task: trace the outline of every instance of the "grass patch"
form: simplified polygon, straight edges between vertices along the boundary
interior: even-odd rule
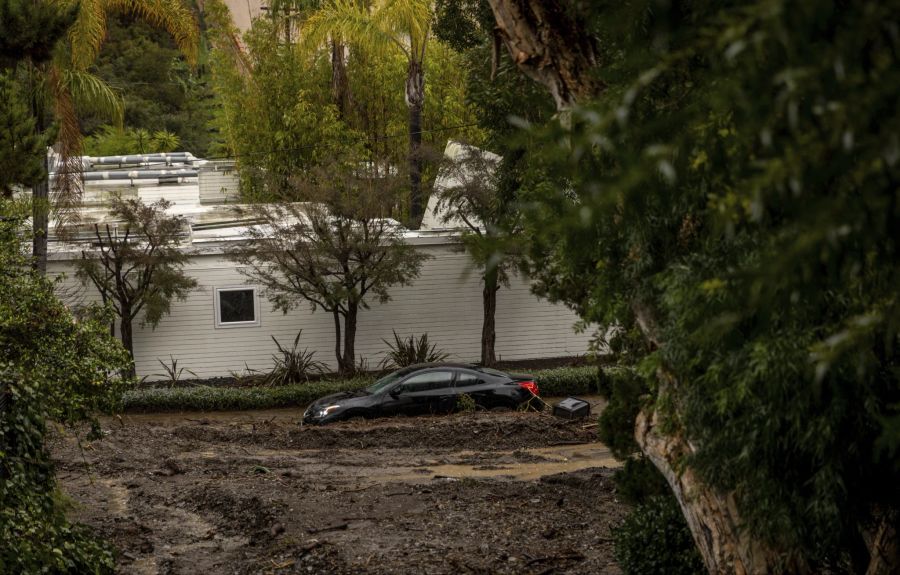
[[[125,411],[136,412],[247,410],[287,407],[302,407],[323,396],[334,393],[360,389],[372,383],[374,378],[369,376],[349,379],[340,379],[290,384],[281,386],[231,387],[198,386],[173,388],[155,387],[135,389],[125,392],[123,399]],[[598,368],[589,367],[568,367],[534,371],[533,374],[543,396],[557,396],[593,394],[598,392]]]

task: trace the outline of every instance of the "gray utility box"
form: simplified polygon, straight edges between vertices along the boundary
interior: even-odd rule
[[[566,419],[579,419],[584,418],[590,415],[590,404],[583,400],[573,397],[569,397],[553,405],[553,415],[559,417]]]

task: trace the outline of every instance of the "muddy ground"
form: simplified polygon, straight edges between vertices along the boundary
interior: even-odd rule
[[[72,517],[93,527],[118,548],[121,573],[162,574],[297,573],[619,573],[612,555],[610,527],[618,525],[627,509],[617,499],[611,476],[615,461],[595,437],[595,428],[534,413],[485,413],[348,422],[322,427],[297,426],[300,409],[217,414],[132,415],[104,422],[105,439],[80,445],[70,434],[55,438],[52,446],[64,492],[76,502]]]

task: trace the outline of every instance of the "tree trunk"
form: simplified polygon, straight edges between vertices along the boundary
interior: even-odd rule
[[[897,512],[892,510],[886,513],[879,521],[869,550],[870,554],[870,561],[865,575],[887,575],[900,573],[900,541],[898,541],[897,524],[896,526]]]
[[[642,451],[664,475],[678,502],[709,573],[714,574],[757,575],[773,573],[806,573],[810,571],[802,561],[764,545],[741,530],[742,523],[732,494],[720,492],[703,483],[692,469],[681,464],[682,460],[693,452],[692,446],[678,433],[663,433],[660,429],[661,423],[656,412],[650,413],[645,409],[639,413],[636,423],[635,437]]]
[[[345,60],[345,51],[344,46],[339,40],[332,40],[331,52],[332,74],[332,92],[333,100],[339,112],[339,116],[342,120],[347,121],[349,117],[351,102],[351,98],[349,82]]]
[[[356,304],[348,304],[348,309],[344,319],[345,323],[344,328],[344,350],[343,355],[344,373],[348,374],[352,374],[356,372],[355,349],[355,338],[357,326],[358,308]]]
[[[132,378],[136,376],[136,372],[133,347],[133,340],[132,321],[130,317],[130,310],[123,309],[120,321],[120,333],[121,341],[129,356],[129,364],[123,375]]]
[[[595,39],[589,34],[586,27],[575,14],[570,2],[563,0],[489,0],[497,25],[496,32],[504,42],[513,60],[525,74],[548,88],[554,99],[559,110],[569,109],[578,99],[585,99],[602,90],[603,86],[594,76],[592,70],[597,64],[597,52]]]
[[[491,366],[496,363],[495,348],[496,338],[495,321],[497,294],[499,287],[497,269],[486,272],[484,276],[483,297],[483,325],[481,341],[481,364],[485,366]]]
[[[46,275],[48,246],[49,220],[50,203],[49,198],[49,162],[45,152],[44,161],[45,174],[41,181],[35,184],[32,188],[33,241],[32,265],[35,270],[42,275]]]
[[[336,310],[333,311],[333,316],[335,331],[335,353],[338,366],[338,370],[341,374],[345,372],[345,367],[343,362],[342,349],[342,338],[341,319],[340,312]]]
[[[424,73],[421,62],[411,59],[409,63],[405,95],[407,105],[409,109],[409,152],[410,202],[410,227],[417,230],[420,225],[424,207],[421,188],[421,180],[423,161],[421,147],[421,121],[424,102]]]

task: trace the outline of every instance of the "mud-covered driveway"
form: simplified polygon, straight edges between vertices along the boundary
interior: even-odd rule
[[[594,428],[541,414],[497,413],[347,422],[319,428],[297,426],[299,410],[215,414],[133,415],[104,422],[105,439],[79,446],[72,437],[61,437],[52,444],[64,492],[77,502],[73,517],[94,527],[120,549],[119,566],[122,573],[618,573],[612,555],[610,527],[618,523],[626,510],[616,499],[610,468],[616,465],[606,448],[595,441]]]

